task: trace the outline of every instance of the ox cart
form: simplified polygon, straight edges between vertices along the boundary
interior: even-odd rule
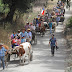
[[[60,17],[60,21],[58,22],[64,22],[65,18],[64,16],[59,16]],[[56,18],[57,16],[52,16],[52,21],[55,22],[56,22]]]
[[[63,22],[65,18],[64,19],[65,10],[62,5],[61,7],[56,9],[56,11],[54,10],[51,15],[52,15],[52,21],[55,22],[56,22],[56,17],[59,16],[60,17],[60,21],[58,22]]]
[[[40,33],[41,37],[42,35],[42,38],[45,33],[45,26],[41,27],[36,27],[36,28],[35,32],[36,30],[36,34],[39,33]]]
[[[19,55],[19,58],[23,56],[24,58],[25,59],[28,55],[29,57],[29,61],[32,61],[33,57],[33,52],[31,44],[29,42],[25,42],[25,43],[20,44],[20,46],[15,46],[14,49],[11,49],[11,54],[16,56],[14,57],[17,58],[18,58]]]
[[[14,48],[14,49],[9,49],[9,47],[5,45],[3,47],[6,49],[10,52],[10,54],[6,52],[6,55],[5,55],[5,65],[7,67],[8,66],[8,62],[10,62],[11,55],[15,55],[15,59],[17,55],[17,59],[19,55],[18,55],[18,52],[17,49],[16,49],[17,47]],[[27,47],[27,49],[24,51],[30,54],[29,55],[25,55],[24,60],[27,56],[30,56],[28,57],[29,59],[28,59],[28,63],[29,61],[32,61],[33,58],[33,51],[32,50],[31,44],[30,47]],[[30,44],[29,42],[25,42]],[[22,44],[21,44],[22,45]],[[26,45],[27,45],[27,44]],[[31,47],[31,48],[30,47]],[[22,53],[22,52],[21,53]],[[19,57],[20,58],[20,57]]]
[[[52,31],[54,32],[56,28],[56,24],[57,23],[53,22],[52,27]],[[48,30],[49,30],[49,24],[46,22],[44,22],[45,29]]]
[[[13,53],[11,54],[16,56],[15,57],[14,59],[18,58],[17,51],[15,50],[10,51]],[[33,54],[31,52],[30,56],[30,60],[31,62],[33,58]],[[26,55],[25,57],[27,57]]]
[[[37,44],[36,32],[34,31],[32,31],[32,38],[31,43],[32,45],[34,40],[34,44]]]

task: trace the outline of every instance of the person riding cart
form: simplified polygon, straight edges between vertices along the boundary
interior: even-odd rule
[[[32,31],[35,31],[35,27],[31,22],[30,27],[31,32]]]
[[[30,42],[31,44],[32,37],[32,33],[30,29],[27,29],[27,42]]]
[[[25,26],[25,27],[26,32],[28,28],[30,28],[29,22],[27,22]]]
[[[26,33],[25,28],[22,29],[21,38],[21,43],[27,42],[26,41],[27,35],[27,31]]]

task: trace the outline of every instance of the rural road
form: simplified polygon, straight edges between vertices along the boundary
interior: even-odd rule
[[[0,72],[64,72],[65,70],[66,62],[65,64],[66,51],[65,53],[66,45],[66,40],[64,39],[63,32],[63,24],[60,23],[56,28],[56,32],[54,33],[56,38],[57,38],[58,45],[59,47],[58,51],[55,52],[55,56],[53,57],[51,57],[50,46],[48,45],[49,41],[50,37],[51,39],[51,34],[50,36],[49,31],[47,31],[44,37],[37,36],[38,43],[36,44],[38,45],[33,45],[33,60],[34,61],[30,62],[30,64],[27,64],[27,60],[24,66],[20,66],[19,63],[19,59],[14,60],[11,56],[11,60],[8,66],[5,70],[6,71],[2,71],[0,68]],[[66,13],[65,16],[67,21],[69,15],[70,18],[70,15],[72,13],[67,10],[69,9],[66,9]]]

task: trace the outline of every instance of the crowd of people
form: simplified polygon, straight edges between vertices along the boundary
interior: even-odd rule
[[[50,13],[48,9],[47,9],[45,14],[43,15],[38,14],[37,18],[34,18],[32,23],[28,24],[30,23],[28,21],[22,30],[18,30],[18,33],[13,32],[13,35],[12,33],[11,38],[12,48],[14,48],[14,46],[20,46],[18,45],[24,42],[29,41],[31,44],[32,36],[32,31],[35,31],[37,29],[42,29],[40,28],[49,26],[50,32],[51,35],[52,33],[52,29],[54,18],[52,17],[56,16],[55,21],[57,24],[57,26],[59,22],[62,15],[64,17],[65,10],[64,7],[64,3],[62,1],[58,1],[57,6],[55,6],[53,7],[53,11]],[[44,22],[47,22],[47,25],[44,24]]]
[[[57,4],[57,6],[54,6],[53,11],[55,11],[55,13],[57,17],[56,16],[56,20],[57,26],[60,20],[61,20],[61,16],[65,17],[64,16],[65,11],[64,7],[64,3],[60,0],[59,0]],[[55,52],[55,47],[57,51],[58,47],[59,48],[57,44],[57,41],[55,37],[54,38],[54,34],[52,34],[52,36],[50,40],[49,39],[49,43],[51,47],[51,55],[54,56]],[[51,22],[50,25],[52,25]]]
[[[35,31],[35,27],[31,22],[30,26],[28,22],[27,23],[23,29],[17,31],[19,32],[15,33],[17,32],[13,32],[13,34],[11,36],[11,40],[12,48],[16,47],[14,46],[18,46],[22,43],[27,42],[29,41],[31,44],[32,36],[32,31]]]

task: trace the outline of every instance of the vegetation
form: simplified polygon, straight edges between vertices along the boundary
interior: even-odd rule
[[[66,26],[68,28],[72,28],[72,17],[70,17]]]
[[[72,72],[72,18],[71,16],[68,20],[67,24],[66,25],[66,30],[65,28],[66,33],[67,45],[67,59],[66,57],[67,66],[68,66],[65,72]]]
[[[0,13],[8,13],[9,11],[9,9],[8,4],[4,4],[3,5],[2,0],[0,0]]]
[[[28,9],[32,7],[32,4],[31,3],[36,0],[0,0],[0,6],[1,10],[0,13],[3,14],[7,14],[5,18],[6,19],[0,20],[3,21],[9,22],[13,21],[13,17],[16,10],[22,13],[23,12],[27,12]]]

